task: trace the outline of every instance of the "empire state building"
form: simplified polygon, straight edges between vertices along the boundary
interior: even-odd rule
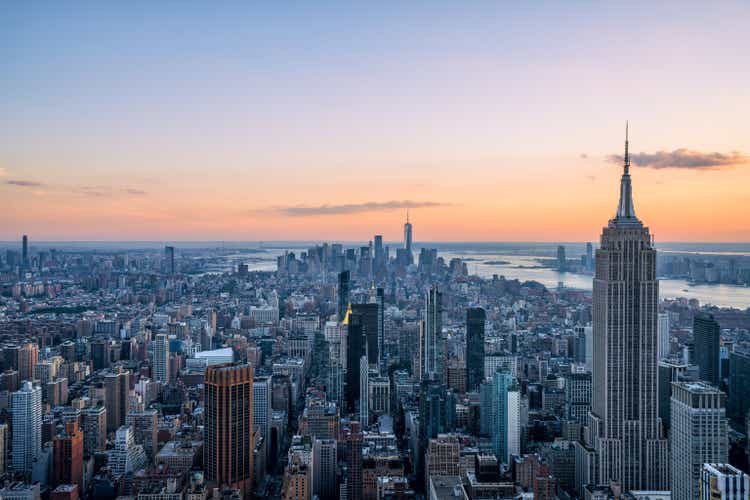
[[[657,401],[657,320],[659,294],[656,276],[656,251],[648,228],[636,217],[633,202],[626,126],[624,169],[621,179],[619,204],[615,216],[602,231],[600,248],[596,254],[596,269],[593,285],[593,400],[586,433],[586,446],[591,452],[585,481],[605,485],[618,482],[624,490],[668,490],[668,443],[662,436]]]

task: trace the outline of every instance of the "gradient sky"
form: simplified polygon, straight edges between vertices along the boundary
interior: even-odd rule
[[[410,205],[417,241],[578,241],[595,239],[615,210],[621,165],[607,157],[622,154],[625,119],[630,120],[631,150],[641,164],[632,169],[636,211],[661,241],[750,241],[750,56],[750,2],[554,2],[268,2],[5,2],[0,5],[0,240],[15,240],[22,232],[37,240],[364,240],[379,232],[389,241],[400,240],[406,205]]]

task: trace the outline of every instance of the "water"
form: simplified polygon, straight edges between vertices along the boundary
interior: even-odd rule
[[[592,290],[593,276],[559,271],[549,268],[540,268],[536,256],[465,251],[454,251],[440,253],[447,261],[451,258],[469,259],[466,263],[470,273],[489,279],[494,274],[505,276],[508,279],[517,279],[523,281],[536,280],[549,288],[557,287],[559,283],[569,288]],[[722,307],[732,307],[743,309],[750,307],[750,287],[718,284],[690,286],[686,280],[660,279],[660,298],[676,298],[681,297],[699,300],[701,304],[711,304]],[[504,261],[508,264],[488,263],[488,261]]]

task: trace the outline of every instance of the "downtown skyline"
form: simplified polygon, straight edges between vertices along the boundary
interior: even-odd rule
[[[0,191],[5,210],[0,215],[0,241],[28,234],[35,240],[152,241],[223,240],[367,240],[374,227],[388,241],[400,241],[406,208],[411,209],[416,241],[590,241],[615,210],[608,195],[618,184],[623,122],[630,119],[634,175],[639,194],[637,212],[649,221],[658,241],[750,241],[750,227],[742,209],[750,200],[744,188],[750,178],[748,134],[743,120],[750,110],[746,20],[748,8],[740,3],[684,9],[677,4],[529,8],[480,4],[470,10],[450,7],[383,9],[335,5],[293,9],[225,5],[221,9],[150,7],[144,13],[124,7],[11,5],[2,27],[3,109],[0,121]]]

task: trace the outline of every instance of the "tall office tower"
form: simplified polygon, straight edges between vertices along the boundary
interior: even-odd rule
[[[695,359],[696,363],[699,367],[700,378],[718,387],[721,381],[720,372],[720,325],[710,313],[696,313],[694,317],[693,326],[693,340],[695,348]]]
[[[359,381],[360,394],[359,403],[359,420],[364,426],[369,425],[369,399],[368,395],[369,379],[369,366],[367,356],[365,355],[360,357],[359,373],[360,380]]]
[[[486,314],[484,308],[468,308],[466,312],[466,368],[467,380],[466,391],[472,392],[477,390],[484,379],[485,338],[485,330]]]
[[[175,259],[174,254],[175,250],[173,246],[165,246],[164,251],[164,264],[165,272],[170,275],[175,275]]]
[[[369,411],[376,416],[386,415],[390,415],[390,403],[391,399],[390,390],[390,379],[387,377],[379,377],[371,376],[368,380],[368,385]]]
[[[702,466],[700,489],[700,500],[747,500],[750,489],[750,476],[729,464],[709,464],[707,463]]]
[[[153,348],[154,360],[153,358],[154,379],[159,382],[165,385],[169,383],[169,340],[167,334],[157,334],[154,340]]]
[[[84,434],[84,452],[86,456],[91,456],[96,452],[105,450],[107,438],[107,411],[104,405],[98,405],[96,406],[88,407],[81,409],[81,427]]]
[[[446,360],[445,343],[442,334],[442,293],[439,292],[437,284],[433,284],[426,294],[424,317],[425,326],[424,347],[424,377],[427,378],[444,382],[444,368],[446,364]]]
[[[667,358],[670,354],[670,339],[671,339],[669,313],[658,313],[657,334],[658,339],[657,354],[657,359],[660,360]]]
[[[366,365],[377,365],[378,354],[377,337],[377,315],[378,309],[377,304],[352,304],[345,320],[347,327],[347,369],[346,373],[345,400],[347,404],[347,411],[354,412],[363,390],[366,398],[366,386],[361,387],[362,368],[360,359],[364,356],[367,361]]]
[[[259,376],[254,378],[253,385],[253,418],[254,430],[260,431],[260,434],[266,442],[270,442],[270,426],[272,415],[272,390],[271,377],[267,376]],[[270,446],[266,446],[266,453],[270,452]]]
[[[423,459],[427,451],[429,439],[435,438],[439,435],[454,431],[455,425],[455,397],[445,386],[434,380],[424,380],[420,386],[419,409],[419,449],[415,452],[416,460],[414,466],[419,482],[423,484],[425,469]]]
[[[495,372],[491,380],[481,386],[481,404],[482,432],[491,438],[494,453],[501,462],[510,465],[510,459],[512,455],[520,453],[520,435],[521,431],[520,414],[520,394],[517,380],[511,374],[502,372]]]
[[[360,423],[356,421],[352,421],[350,431],[346,438],[345,449],[346,447],[346,460],[348,465],[346,476],[346,488],[347,500],[362,500],[363,496],[362,450],[363,444],[363,436]]]
[[[586,247],[586,266],[588,270],[593,270],[594,266],[593,247],[591,242],[587,242]]]
[[[384,332],[385,322],[384,313],[385,305],[384,290],[382,287],[378,287],[376,291],[377,317],[377,328],[378,360],[377,366],[381,373],[385,372],[384,359]]]
[[[24,343],[17,352],[18,358],[17,363],[17,367],[19,374],[19,378],[21,381],[26,380],[32,380],[34,377],[34,371],[35,367],[38,362],[39,350],[37,344],[33,343]]]
[[[132,428],[134,437],[135,443],[142,445],[149,460],[153,461],[159,450],[158,443],[158,411],[154,409],[146,409],[139,412],[129,412],[126,419],[126,424]]]
[[[561,245],[557,249],[557,269],[560,271],[565,271],[567,266],[566,257],[565,247]]]
[[[70,422],[65,424],[64,431],[53,438],[54,485],[67,484],[73,484],[77,485],[79,491],[83,491],[83,455],[84,451],[83,440],[83,435],[76,422]]]
[[[386,263],[385,251],[383,245],[383,239],[382,235],[374,235],[374,271],[376,275],[381,275],[385,271]]]
[[[317,496],[320,500],[333,500],[339,497],[336,468],[337,466],[337,443],[335,439],[315,439],[313,442],[313,495]]]
[[[746,417],[750,408],[750,353],[736,349],[729,354],[729,383],[728,406],[728,413],[729,417],[732,422],[732,427],[743,432],[746,428]]]
[[[657,412],[657,344],[658,282],[656,278],[656,252],[649,231],[636,216],[633,206],[627,135],[626,131],[624,166],[620,189],[620,199],[616,215],[603,230],[600,247],[596,253],[596,270],[593,286],[594,365],[592,410],[589,420],[589,444],[595,448],[598,458],[598,485],[618,481],[625,491],[635,489],[665,490],[668,478],[668,445],[662,434]]]
[[[407,252],[408,264],[413,264],[413,251],[412,247],[413,231],[412,225],[409,220],[409,212],[407,209],[407,219],[404,225],[404,248]]]
[[[346,270],[339,273],[338,278],[338,287],[337,291],[338,303],[338,321],[342,322],[345,319],[350,300],[350,271]]]
[[[113,475],[117,478],[133,473],[143,468],[147,465],[147,458],[142,446],[135,443],[134,436],[131,428],[126,426],[119,427],[115,434],[115,449],[111,452],[108,464],[111,468]]]
[[[252,495],[253,471],[253,368],[250,364],[230,363],[210,366],[206,369],[204,387],[205,410],[204,445],[204,464],[207,481],[218,487],[229,487],[240,490],[243,497],[249,499]]]
[[[30,268],[29,256],[28,247],[28,236],[23,234],[22,239],[22,259],[21,263],[22,267],[26,270]]]
[[[105,404],[107,409],[107,432],[116,432],[121,426],[125,424],[129,408],[130,400],[129,396],[130,388],[130,372],[117,368],[117,370],[106,374],[103,379]]]
[[[12,417],[12,468],[18,472],[31,472],[34,461],[41,454],[42,394],[41,388],[33,386],[32,381],[25,381],[20,390],[12,393],[11,405]]]
[[[702,463],[724,463],[728,461],[728,427],[725,406],[725,394],[708,383],[702,382],[674,382],[672,385],[670,447],[671,468],[670,472],[672,500],[691,500],[699,498]]]

